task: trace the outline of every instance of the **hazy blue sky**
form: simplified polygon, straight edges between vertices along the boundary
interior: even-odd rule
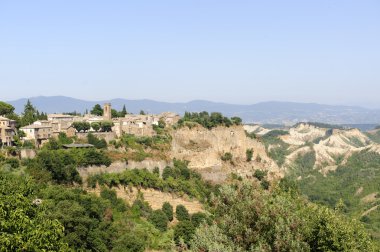
[[[333,104],[350,104],[380,107],[380,0],[358,0],[279,1],[203,0],[100,1],[90,0],[32,0],[0,0],[0,101],[42,95],[63,95],[90,100],[117,98],[140,99],[144,98],[165,101],[186,101],[198,99],[244,104],[271,100],[313,102]]]

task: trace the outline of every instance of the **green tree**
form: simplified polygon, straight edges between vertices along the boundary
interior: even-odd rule
[[[90,123],[86,122],[75,122],[71,125],[79,132],[87,132],[91,127]]]
[[[173,206],[168,202],[164,202],[163,207],[162,205],[162,210],[166,215],[169,221],[172,221],[173,219]]]
[[[96,122],[95,122],[91,123],[92,130],[93,128],[97,133],[99,131],[101,126],[100,127],[100,123]]]
[[[127,114],[126,106],[124,104],[122,110],[120,113],[120,117],[125,117]]]
[[[76,131],[79,132],[83,131],[84,130],[83,123],[81,122],[73,122],[72,127],[75,128]]]
[[[185,206],[180,204],[176,206],[176,218],[180,221],[190,220],[190,216],[188,212],[188,211]]]
[[[162,232],[166,231],[167,230],[168,218],[166,214],[161,210],[154,210],[150,215],[148,219],[156,228]]]
[[[146,115],[146,114],[144,110],[140,110],[140,113],[138,114],[142,115]]]
[[[119,112],[117,110],[113,109],[111,109],[111,118],[115,118],[119,117]]]
[[[15,108],[11,105],[7,103],[0,101],[0,116],[5,116],[13,113]]]
[[[28,164],[28,170],[44,170],[50,173],[53,180],[58,183],[70,184],[77,183],[81,183],[82,181],[76,168],[76,163],[75,156],[68,152],[64,150],[43,150],[38,153],[36,158]],[[97,160],[91,160],[93,162]]]
[[[239,117],[232,117],[231,120],[232,123],[236,125],[241,125],[242,123],[242,119]]]
[[[35,201],[36,187],[30,179],[3,173],[0,173],[0,218],[1,222],[0,227],[0,246],[2,251],[67,251],[68,247],[63,241],[63,226],[57,220],[53,220],[47,217],[46,210],[44,206]]]
[[[96,104],[92,109],[90,112],[92,115],[101,116],[103,115],[103,109],[100,104]]]
[[[201,212],[198,212],[191,215],[191,222],[192,222],[194,227],[199,227],[201,223],[207,219],[207,215],[206,214]]]
[[[115,241],[114,246],[112,251],[117,252],[126,252],[124,251],[133,252],[144,252],[145,250],[146,242],[143,237],[142,237],[131,232],[128,232],[123,235],[117,240]]]
[[[37,110],[32,104],[29,99],[27,102],[24,107],[24,111],[22,114],[21,121],[21,125],[24,126],[29,125],[38,120],[37,111]]]
[[[112,128],[114,125],[112,121],[102,121],[101,124],[101,131],[106,132],[111,132],[112,130]]]
[[[254,175],[252,175],[260,181],[262,181],[265,177],[267,175],[267,171],[265,171],[258,169],[259,170],[255,170]]]
[[[191,221],[187,220],[184,221],[180,221],[174,228],[174,240],[178,246],[181,242],[182,241],[187,245],[189,245],[192,238],[195,232],[195,228],[192,223]]]

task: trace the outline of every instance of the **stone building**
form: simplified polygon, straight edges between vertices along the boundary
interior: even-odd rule
[[[53,132],[52,127],[49,121],[36,121],[36,122],[30,125],[20,128],[20,130],[24,132],[26,136],[22,139],[25,140],[31,140],[35,141],[36,145],[39,146],[43,145],[44,143],[48,141],[49,138],[53,136]]]
[[[103,113],[103,119],[106,121],[111,121],[112,117],[112,110],[111,105],[110,103],[106,103],[104,104]]]
[[[0,145],[3,146],[11,146],[13,141],[13,138],[16,134],[16,121],[0,116]]]

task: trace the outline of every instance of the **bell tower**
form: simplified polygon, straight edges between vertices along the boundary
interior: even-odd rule
[[[103,113],[103,119],[106,121],[110,121],[112,119],[111,112],[111,105],[110,103],[106,103],[104,104]]]

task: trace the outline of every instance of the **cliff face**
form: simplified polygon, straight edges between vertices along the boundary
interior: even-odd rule
[[[256,140],[248,138],[245,133],[243,126],[223,127],[219,127],[209,130],[199,126],[191,129],[184,127],[173,132],[173,137],[171,153],[171,157],[190,161],[189,167],[198,171],[203,175],[205,179],[216,182],[220,182],[226,179],[229,174],[233,172],[243,176],[252,176],[254,170],[258,169],[267,170],[270,178],[279,177],[283,177],[283,171],[278,168],[274,161],[267,156],[264,145],[260,142]],[[232,161],[222,161],[221,156],[228,152],[232,154]],[[247,162],[246,151],[252,148],[253,154],[252,161]]]

